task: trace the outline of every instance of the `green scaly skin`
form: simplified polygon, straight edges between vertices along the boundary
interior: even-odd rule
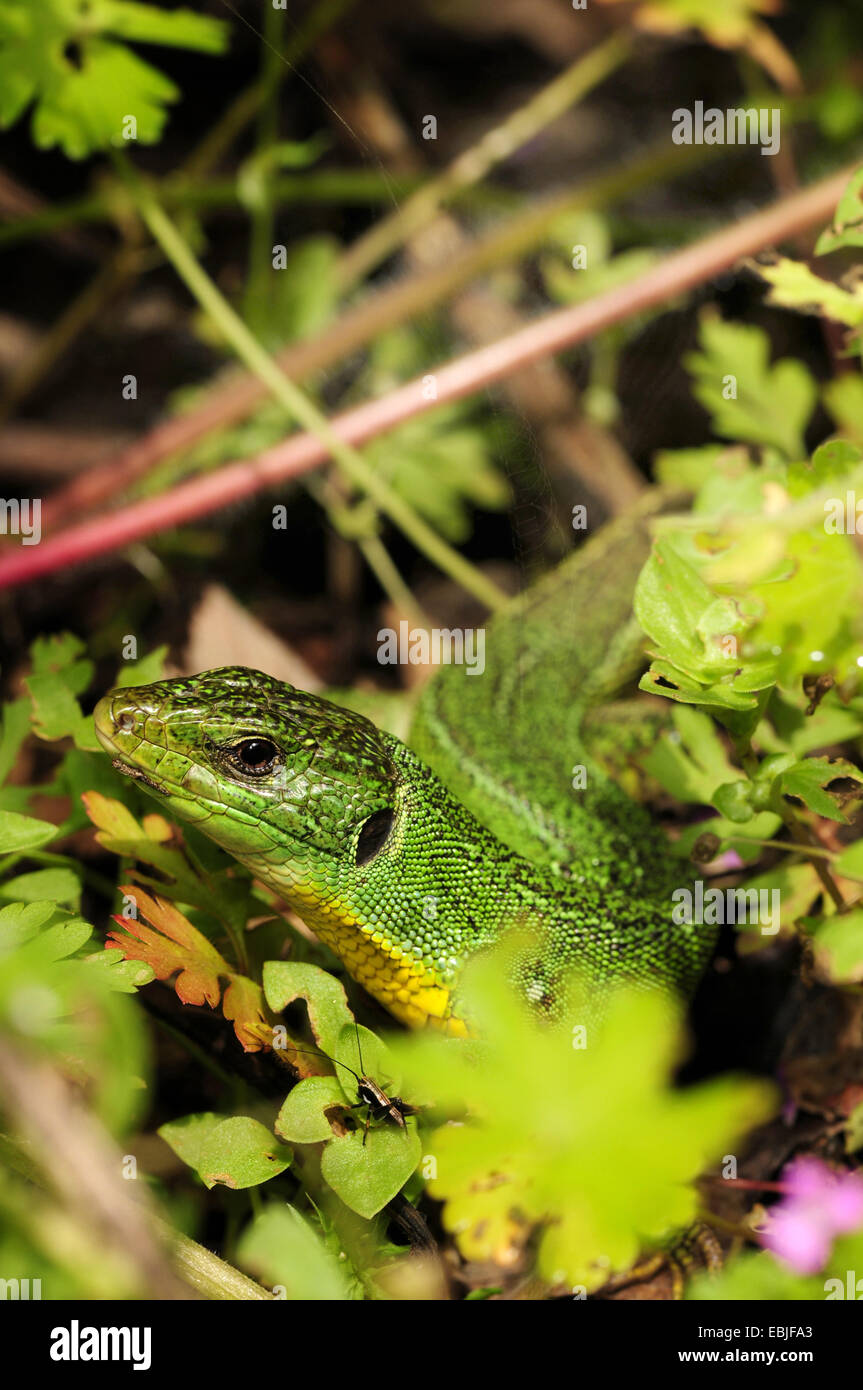
[[[535,1004],[552,1010],[573,967],[586,974],[593,991],[620,980],[687,993],[694,987],[713,946],[712,927],[673,924],[670,893],[676,881],[665,842],[646,815],[592,764],[581,733],[585,713],[612,690],[621,672],[632,668],[631,590],[648,548],[646,519],[658,504],[651,498],[640,511],[605,529],[488,625],[484,674],[453,666],[440,668],[422,696],[409,748],[359,714],[245,668],[235,667],[108,694],[95,709],[96,733],[121,770],[136,778],[173,813],[196,826],[282,895],[370,993],[404,1023],[464,1032],[457,987],[464,960],[511,928],[521,929],[518,982]]]

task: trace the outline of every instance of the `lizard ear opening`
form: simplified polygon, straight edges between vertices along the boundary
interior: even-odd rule
[[[356,848],[356,866],[360,867],[374,858],[389,838],[396,816],[392,809],[386,808],[372,814],[361,827]]]

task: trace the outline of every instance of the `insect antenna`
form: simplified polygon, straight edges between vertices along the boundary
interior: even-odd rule
[[[355,1018],[355,1028],[358,1051],[358,1055],[360,1070],[363,1076],[365,1075],[365,1071],[362,1057],[360,1037],[357,1020]]]
[[[319,1049],[318,1050],[302,1048],[291,1044],[291,1050],[295,1052],[318,1057],[322,1057],[331,1062],[331,1064],[340,1066],[349,1071],[359,1083],[362,1079],[353,1068]]]

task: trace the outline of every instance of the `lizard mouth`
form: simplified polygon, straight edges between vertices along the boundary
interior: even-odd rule
[[[121,758],[115,756],[112,760],[112,766],[123,775],[139,782],[157,793],[164,794],[165,787],[159,784],[137,767],[124,762]]]
[[[125,737],[135,734],[136,713],[126,703],[118,710],[112,693],[98,703],[94,712],[94,727],[98,739],[105,751],[112,755],[112,765],[117,771],[162,796],[169,794],[170,788],[163,782],[158,781],[133,760],[134,755],[123,748]]]

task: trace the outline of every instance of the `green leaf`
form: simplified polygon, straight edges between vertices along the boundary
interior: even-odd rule
[[[290,1148],[278,1141],[264,1125],[250,1117],[236,1116],[228,1119],[213,1129],[204,1140],[198,1159],[198,1172],[208,1189],[219,1183],[235,1190],[259,1185],[285,1171],[291,1165],[292,1155]]]
[[[859,444],[863,441],[863,376],[851,373],[843,373],[825,385],[823,392],[825,403],[843,433]]]
[[[4,783],[15,763],[19,750],[30,731],[30,701],[24,697],[7,703],[3,707],[0,729],[0,783]]]
[[[778,689],[773,691],[768,713],[770,725],[762,725],[758,732],[759,743],[766,748],[778,747],[776,737],[800,759],[818,749],[859,737],[863,729],[863,719],[853,704],[846,705],[840,702],[834,691],[829,692],[813,714],[807,715],[802,708],[784,697]]]
[[[815,254],[820,256],[844,247],[863,247],[863,167],[860,167],[851,177],[838,203],[831,227],[822,233],[816,245]]]
[[[73,917],[49,927],[41,933],[37,939],[40,958],[46,961],[54,961],[64,959],[74,954],[89,940],[93,933],[93,927],[82,918]]]
[[[195,1168],[207,1188],[220,1184],[236,1190],[260,1185],[285,1171],[292,1161],[291,1150],[277,1140],[265,1126],[251,1117],[237,1116],[226,1118],[205,1112],[163,1125],[158,1132],[187,1164]]]
[[[57,909],[54,903],[42,901],[29,904],[15,903],[0,912],[0,1017],[4,1029],[21,1038],[23,1044],[56,1059],[63,1071],[70,1073],[86,1092],[88,1105],[113,1134],[120,1135],[139,1119],[143,1107],[147,1057],[141,1016],[129,1000],[109,988],[100,973],[92,969],[78,954],[92,936],[92,925]]]
[[[339,300],[339,285],[336,274],[336,263],[340,248],[335,238],[321,235],[293,244],[287,248],[284,265],[271,270],[265,320],[261,327],[267,346],[275,348],[318,331],[331,319]]]
[[[790,795],[802,800],[807,807],[818,815],[847,824],[849,819],[842,810],[842,805],[850,799],[858,800],[863,794],[863,790],[850,793],[828,792],[829,785],[839,779],[847,779],[863,785],[863,774],[852,764],[839,758],[810,758],[798,762],[777,776],[775,788],[784,795]]]
[[[642,628],[661,650],[664,659],[695,679],[706,673],[707,657],[698,631],[701,620],[714,603],[714,595],[694,567],[680,555],[672,541],[665,539],[656,542],[640,575],[635,593],[635,614]],[[729,620],[736,624],[736,615],[729,615]]]
[[[819,317],[823,317],[855,329],[863,322],[863,295],[856,287],[850,290],[815,273],[807,263],[776,255],[769,264],[761,260],[751,263],[751,268],[771,287],[766,297],[766,302]]]
[[[33,674],[39,676],[52,675],[58,677],[74,694],[79,695],[87,689],[93,674],[93,664],[81,655],[86,649],[80,638],[69,632],[37,637],[30,647]]]
[[[745,780],[736,780],[717,787],[712,797],[712,802],[721,815],[735,823],[745,823],[753,818],[754,812],[751,800],[751,785]]]
[[[158,1128],[157,1132],[185,1164],[197,1170],[206,1141],[216,1129],[230,1117],[213,1112],[202,1112],[187,1115],[164,1124]]]
[[[702,684],[668,662],[654,659],[649,670],[640,680],[639,688],[653,694],[662,695],[677,702],[701,706],[710,710],[714,717],[727,722],[725,715],[734,711],[743,712],[750,711],[757,719],[757,702],[752,695],[735,691],[731,686],[718,684],[710,685]]]
[[[683,827],[675,846],[682,858],[691,856],[695,843],[706,833],[716,835],[724,847],[732,847],[744,861],[761,858],[764,846],[759,843],[747,843],[773,838],[782,823],[778,815],[763,811],[744,824],[735,823],[718,816],[714,818]]]
[[[19,852],[41,847],[56,837],[57,829],[52,823],[7,811],[0,811],[0,848],[3,853]]]
[[[124,662],[119,671],[115,682],[116,688],[124,688],[150,684],[163,679],[165,659],[169,648],[163,645],[158,647],[140,659],[130,663]]]
[[[48,901],[26,903],[14,902],[0,909],[0,955],[10,952],[34,937],[57,912],[56,903]]]
[[[785,541],[785,556],[790,570],[781,581],[762,580],[750,586],[750,598],[761,606],[761,614],[751,633],[752,640],[768,650],[776,649],[776,678],[789,685],[805,674],[834,670],[841,680],[852,672],[860,673],[855,661],[862,648],[858,598],[863,580],[863,566],[851,536],[826,534],[821,526],[793,534]]]
[[[369,1029],[351,1023],[343,1025],[334,1056],[359,1075],[369,1076],[388,1092],[395,1093],[401,1086],[401,1074],[392,1055],[380,1037]],[[336,1069],[346,1095],[351,1102],[356,1100],[356,1079],[342,1067]]]
[[[712,0],[644,0],[636,9],[636,23],[650,31],[672,35],[685,36],[693,28],[700,30],[710,42],[722,48],[745,47],[757,39],[761,16],[766,13],[773,13],[775,6],[772,0],[732,0],[718,8]]]
[[[421,1146],[414,1122],[409,1120],[405,1131],[393,1124],[382,1122],[367,1131],[365,1146],[362,1131],[356,1130],[341,1138],[336,1138],[326,1145],[321,1158],[321,1173],[326,1182],[348,1207],[369,1220],[399,1193],[418,1165],[421,1153]]]
[[[814,940],[815,957],[819,972],[825,980],[838,985],[863,984],[863,909],[856,907],[823,920],[808,921],[807,925]]]
[[[824,889],[812,862],[794,863],[787,858],[775,868],[747,880],[738,891],[742,893],[778,893],[778,901],[769,896],[766,900],[769,904],[779,903],[779,925],[782,936],[791,936],[795,923],[804,917]],[[775,934],[762,931],[763,922],[757,919],[758,913],[737,925],[739,950],[746,953],[764,948],[774,941]]]
[[[69,736],[75,740],[77,746],[94,751],[99,748],[90,718],[82,714],[77,699],[89,686],[93,673],[93,663],[80,657],[85,645],[72,634],[65,633],[38,639],[31,645],[32,673],[25,683],[32,702],[32,719],[34,731],[41,738],[52,741]]]
[[[462,979],[468,1016],[475,1020],[481,1042],[420,1036],[390,1041],[409,1077],[432,1092],[436,1104],[462,1123],[445,1123],[424,1141],[424,1152],[435,1158],[437,1175],[429,1183],[430,1195],[444,1202],[443,1220],[467,1259],[515,1261],[537,1241],[539,1274],[553,1285],[598,1287],[612,1271],[629,1266],[643,1247],[658,1244],[665,1230],[689,1224],[698,1206],[692,1179],[734,1143],[734,1137],[771,1112],[772,1092],[761,1084],[730,1077],[677,1090],[672,1079],[679,1059],[679,1030],[666,998],[658,993],[614,992],[602,1027],[590,1022],[590,1000],[577,988],[559,1021],[537,1023],[510,985],[518,941],[473,957]]]
[[[316,966],[301,962],[268,961],[263,966],[263,986],[266,1002],[275,1013],[281,1013],[294,999],[303,998],[307,1002],[311,1027],[319,1048],[330,1056],[336,1056],[341,1030],[345,1024],[353,1025],[353,1017],[348,1006],[344,988],[333,976]]]
[[[736,452],[745,460],[745,450],[733,451],[723,444],[710,444],[689,449],[671,450],[660,450],[654,456],[654,475],[658,483],[669,488],[680,488],[687,491],[696,492],[715,475],[719,462],[731,452]]]
[[[275,1130],[281,1138],[293,1143],[313,1143],[332,1139],[333,1131],[326,1112],[336,1107],[344,1108],[346,1104],[344,1092],[336,1076],[313,1076],[298,1082],[288,1094],[275,1123]]]
[[[0,898],[9,899],[16,899],[26,902],[39,902],[50,899],[55,903],[77,905],[81,891],[80,877],[68,867],[51,867],[24,874],[0,884]]]
[[[53,676],[37,676],[33,675],[25,682],[33,703],[33,729],[41,739],[52,741],[71,736],[78,747],[95,751],[100,747],[92,727],[92,720],[83,714],[73,693]]]
[[[841,876],[863,881],[863,838],[856,841],[841,852],[834,863],[835,872]]]
[[[738,775],[728,759],[713,722],[707,714],[683,703],[675,705],[672,716],[674,730],[661,734],[651,750],[642,760],[643,766],[676,800],[705,805],[710,804],[715,787]]]
[[[119,951],[107,951],[102,949],[84,958],[89,969],[97,972],[106,988],[120,993],[133,994],[155,978],[155,972],[149,964],[136,960],[124,960]]]
[[[241,1238],[238,1248],[238,1262],[267,1282],[272,1289],[278,1287],[287,1300],[314,1301],[343,1301],[350,1297],[343,1269],[337,1258],[320,1237],[293,1207],[286,1205],[268,1205]]]
[[[128,119],[135,118],[134,140],[151,144],[159,138],[166,116],[166,106],[180,95],[174,83],[115,39],[171,45],[213,53],[223,50],[227,33],[221,21],[186,10],[168,11],[130,0],[4,0],[0,13],[0,126],[11,126],[33,103],[32,133],[35,144],[44,149],[58,144],[69,158],[80,158],[129,138]]]
[[[731,440],[773,446],[789,459],[805,456],[804,432],[816,402],[817,391],[812,376],[801,363],[793,359],[784,359],[771,367],[769,363],[769,338],[761,328],[703,316],[699,330],[700,351],[688,355],[683,362],[693,379],[693,394],[710,413],[714,432]]]
[[[512,490],[496,463],[489,438],[477,422],[457,423],[464,413],[462,408],[443,408],[408,422],[392,432],[379,436],[367,446],[366,454],[373,467],[441,533],[455,545],[468,540],[471,530],[471,509],[504,510],[512,502]]]

